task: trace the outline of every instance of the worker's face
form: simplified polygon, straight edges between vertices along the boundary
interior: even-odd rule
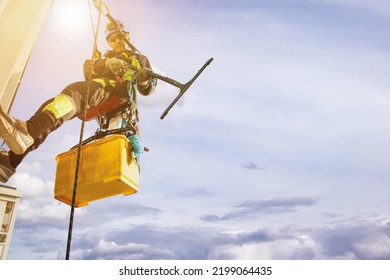
[[[118,53],[121,53],[126,50],[126,45],[123,39],[123,36],[121,32],[116,32],[112,34],[107,38],[108,43],[113,50]]]

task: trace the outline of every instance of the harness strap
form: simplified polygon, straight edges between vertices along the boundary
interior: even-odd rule
[[[89,108],[85,114],[83,113],[78,116],[81,120],[88,121],[99,117],[104,116],[111,112],[115,110],[121,105],[125,103],[126,103],[126,101],[114,95],[110,97],[107,100],[96,106]]]

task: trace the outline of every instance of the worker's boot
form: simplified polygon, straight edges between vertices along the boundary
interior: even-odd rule
[[[6,183],[11,176],[15,173],[15,168],[11,165],[9,156],[8,152],[4,150],[0,150],[0,181],[4,183]]]
[[[27,149],[29,147],[34,143],[34,139],[29,133],[27,127],[27,123],[23,121],[13,118],[4,112],[0,105],[0,136],[11,150],[18,154],[23,154]]]

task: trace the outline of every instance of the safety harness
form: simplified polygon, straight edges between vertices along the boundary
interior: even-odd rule
[[[111,78],[94,78],[91,80],[102,85],[107,95],[107,99],[99,105],[90,108],[78,117],[85,121],[96,119],[99,125],[99,128],[95,135],[83,141],[82,145],[98,139],[108,134],[123,133],[128,137],[134,149],[137,161],[139,162],[142,149],[140,146],[140,134],[138,126],[139,116],[137,105],[137,89],[136,73],[130,67],[116,76],[115,80]],[[116,55],[109,51],[105,56],[109,58],[114,57],[124,60],[133,68],[141,68],[137,53],[128,50]],[[122,129],[118,131],[118,125]],[[153,83],[153,81],[148,81],[148,83]]]

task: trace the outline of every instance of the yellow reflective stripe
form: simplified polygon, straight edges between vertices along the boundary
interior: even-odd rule
[[[106,85],[106,80],[97,78],[92,80],[99,83],[104,87],[102,88],[105,88],[107,84]],[[116,81],[114,80],[108,80],[111,86],[114,87],[116,86]]]
[[[126,60],[129,56],[126,52],[125,52],[124,51],[121,55],[125,57]]]
[[[99,79],[95,78],[97,79],[93,79],[93,81],[100,83],[104,88],[106,86],[106,82],[102,79]]]
[[[135,74],[136,73],[132,70],[130,69],[128,70],[127,70],[123,76],[123,79],[128,81],[132,80]],[[136,68],[141,68],[139,61],[134,57],[132,57],[131,60],[131,66],[135,67]]]
[[[141,68],[139,61],[134,57],[132,57],[131,60],[132,60],[131,63],[132,66],[137,68]]]
[[[135,73],[133,73],[135,72],[131,70],[127,70],[123,76],[123,79],[128,81],[132,80],[133,77]]]
[[[54,115],[55,119],[58,119],[64,116],[73,110],[74,110],[74,106],[72,100],[67,95],[59,94],[59,95],[55,97],[53,101],[44,107],[42,111],[48,111]]]
[[[131,81],[133,78],[135,74],[135,73],[133,70],[129,69],[124,73],[122,78],[127,81]],[[135,67],[136,68],[141,68],[139,61],[137,60],[135,56],[134,56],[132,57],[131,58],[131,66]],[[103,87],[104,88],[105,88],[107,84],[106,81],[108,81],[103,79],[97,78],[93,79],[93,81],[100,83]],[[115,87],[117,82],[114,80],[108,80],[111,86],[114,87]],[[121,54],[127,57],[128,57],[126,53],[123,53]]]

